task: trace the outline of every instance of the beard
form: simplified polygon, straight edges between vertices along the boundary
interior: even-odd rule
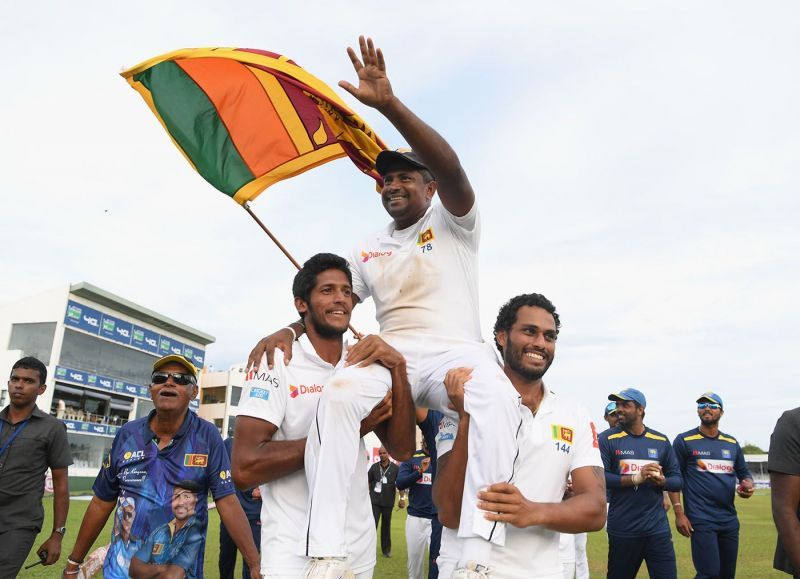
[[[552,362],[552,358],[548,359],[546,365],[541,369],[534,369],[525,366],[523,362],[523,351],[522,347],[517,347],[509,338],[503,355],[504,363],[510,367],[513,371],[527,380],[533,381],[540,380],[545,374],[549,368]]]
[[[341,337],[346,333],[348,327],[338,328],[326,322],[318,317],[313,309],[309,309],[310,319],[318,335],[322,338],[327,339]]]

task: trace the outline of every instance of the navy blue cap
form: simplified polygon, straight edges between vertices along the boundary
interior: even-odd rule
[[[646,407],[646,399],[644,394],[639,390],[632,388],[626,388],[617,393],[608,395],[608,399],[614,401],[632,401],[643,407]]]
[[[616,411],[616,402],[611,402],[607,404],[605,408],[604,417]]]

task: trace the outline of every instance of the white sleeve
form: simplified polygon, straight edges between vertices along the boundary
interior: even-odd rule
[[[372,294],[364,281],[362,273],[360,269],[361,259],[359,247],[355,247],[351,252],[348,261],[352,277],[352,289],[354,294],[358,297],[361,302],[365,301]]]
[[[572,458],[571,471],[581,467],[592,466],[603,468],[603,463],[600,454],[596,428],[592,421],[589,419],[588,414],[584,408],[579,406],[574,410],[577,417],[575,439]]]
[[[276,348],[274,355],[274,368],[269,371],[265,354],[258,371],[252,370],[247,374],[237,412],[237,416],[248,416],[267,421],[279,428],[282,424],[285,414],[288,397],[288,379],[283,361],[283,353]]]
[[[458,420],[445,415],[443,416],[438,425],[438,430],[435,439],[436,445],[437,457],[441,457],[452,449],[454,444],[456,435],[458,430]]]
[[[474,203],[471,209],[463,216],[456,216],[452,214],[442,205],[438,204],[440,218],[445,225],[453,235],[462,242],[474,252],[477,252],[480,241],[481,223],[477,203]]]

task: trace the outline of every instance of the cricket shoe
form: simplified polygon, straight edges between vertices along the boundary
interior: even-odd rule
[[[452,579],[490,579],[491,575],[491,568],[473,561],[469,561],[466,566],[457,568],[452,575]]]
[[[304,570],[303,579],[355,579],[355,576],[350,567],[346,558],[336,557],[320,557],[318,558],[312,558]]]

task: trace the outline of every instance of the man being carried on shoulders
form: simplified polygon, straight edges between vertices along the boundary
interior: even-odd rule
[[[353,304],[372,296],[382,337],[406,357],[413,398],[417,406],[440,410],[455,420],[443,383],[447,369],[468,365],[474,369],[472,379],[466,388],[465,404],[471,415],[469,460],[459,526],[460,548],[459,567],[488,567],[493,544],[502,545],[505,539],[505,524],[485,520],[475,504],[479,487],[512,477],[519,417],[519,395],[500,369],[490,346],[481,337],[478,307],[478,252],[480,237],[480,222],[473,189],[452,147],[399,100],[390,85],[382,52],[375,48],[371,39],[360,38],[361,59],[352,48],[347,50],[359,80],[358,88],[343,80],[339,85],[364,104],[379,110],[394,126],[414,150],[383,151],[377,158],[376,168],[384,179],[380,197],[392,223],[359,242],[349,259],[353,277]],[[335,465],[354,461],[343,454],[351,452],[362,414],[352,412],[347,427],[338,433],[347,443],[334,436],[323,436],[317,464],[305,462],[311,490],[308,554],[319,557],[340,555],[346,507],[342,502],[319,500],[325,489],[314,485],[316,471],[324,473],[327,488],[343,485]],[[368,382],[360,379],[356,366],[374,362],[373,343],[367,339],[354,346],[347,358],[349,366],[339,377],[363,386],[353,394],[373,402],[380,399]],[[288,362],[293,333],[302,331],[301,325],[293,324],[293,330],[284,330],[262,340],[251,355],[250,364],[260,364],[262,354],[280,346]],[[318,417],[322,432],[330,428],[323,417]],[[407,456],[392,455],[399,460],[409,459],[414,440]],[[440,202],[431,202],[437,193]]]

